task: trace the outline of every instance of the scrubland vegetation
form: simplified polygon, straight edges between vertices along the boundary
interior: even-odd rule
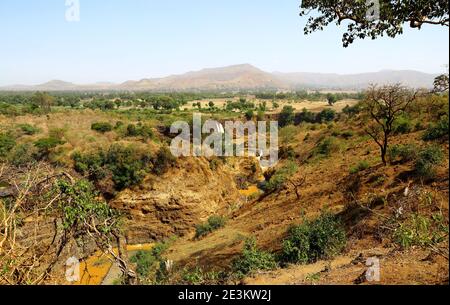
[[[400,86],[369,88],[365,93],[336,95],[302,92],[281,94],[265,93],[252,95],[118,93],[114,94],[76,93],[0,94],[0,250],[0,283],[56,283],[65,281],[57,275],[70,247],[76,244],[84,258],[98,249],[110,255],[123,273],[116,284],[166,284],[177,283],[196,284],[239,283],[264,272],[289,272],[291,266],[314,264],[365,251],[363,242],[401,251],[418,248],[448,259],[448,205],[443,203],[448,194],[448,163],[448,93],[417,92]],[[201,111],[206,118],[252,120],[278,119],[280,126],[279,165],[263,172],[264,180],[259,181],[256,162],[246,167],[247,175],[231,160],[209,159],[206,168],[188,173],[192,175],[214,175],[221,171],[236,181],[235,191],[256,184],[259,191],[234,206],[205,211],[196,223],[191,223],[191,234],[182,234],[176,239],[149,238],[146,242],[160,242],[149,251],[140,250],[127,257],[123,232],[142,212],[118,209],[110,205],[123,194],[138,194],[143,186],[161,180],[169,185],[178,179],[175,175],[183,159],[175,159],[168,148],[171,139],[168,128],[173,121],[181,120],[192,121],[192,111]],[[306,99],[330,103],[323,109],[298,111],[294,106]],[[174,217],[165,207],[159,206],[157,212],[169,228]],[[205,107],[196,100],[218,98],[231,99],[221,107],[212,101]],[[359,99],[339,111],[334,108],[335,102],[350,98]],[[384,95],[394,91],[397,97],[388,103],[380,103]],[[44,229],[46,236],[30,235],[36,225]],[[204,262],[189,263],[196,252]],[[226,253],[223,262],[217,251]],[[40,246],[35,241],[39,238],[45,241]],[[33,266],[26,262],[33,258]],[[194,102],[194,109],[187,107]]]

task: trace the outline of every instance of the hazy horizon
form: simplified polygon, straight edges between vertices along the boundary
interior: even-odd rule
[[[298,17],[300,1],[293,0],[279,1],[243,1],[231,0],[226,2],[199,0],[194,4],[179,0],[159,1],[135,0],[131,6],[125,1],[80,0],[80,22],[69,22],[65,20],[66,7],[65,0],[45,0],[41,1],[21,0],[2,0],[0,4],[0,26],[7,30],[2,35],[2,47],[0,51],[0,86],[43,84],[54,79],[79,84],[87,84],[103,82],[121,83],[130,80],[136,80],[182,74],[191,71],[241,64],[250,64],[266,72],[298,72],[352,74],[375,72],[383,70],[412,70],[433,74],[444,72],[448,59],[448,28],[425,26],[421,31],[405,28],[405,34],[394,39],[358,40],[348,48],[342,48],[341,35],[344,29],[333,26],[309,36],[303,36],[304,18]]]

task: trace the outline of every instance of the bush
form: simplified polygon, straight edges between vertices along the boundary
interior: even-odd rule
[[[241,256],[233,261],[232,266],[233,271],[240,277],[242,277],[253,272],[260,270],[271,270],[277,268],[277,263],[274,255],[268,252],[258,249],[255,238],[251,238],[246,241],[242,252]]]
[[[300,263],[302,264],[315,262],[321,259],[329,259],[341,253],[345,246],[346,242],[346,238],[345,231],[337,217],[329,213],[324,213],[317,219],[313,221],[305,221],[302,225],[292,227],[289,231],[289,237],[283,243],[283,250],[281,256],[281,261],[289,263]]]
[[[131,186],[140,184],[145,176],[146,172],[146,165],[150,158],[146,154],[142,155],[132,147],[127,147],[117,144],[113,144],[110,148],[106,156],[106,163],[113,174],[112,179],[115,183],[116,189],[121,190]]]
[[[168,169],[172,166],[176,164],[176,159],[172,154],[170,150],[166,147],[162,147],[158,152],[156,156],[153,161],[153,172],[157,175],[162,175],[167,172]]]
[[[353,174],[355,174],[365,170],[369,168],[370,166],[368,162],[366,161],[361,161],[355,166],[350,169],[350,173]]]
[[[320,123],[321,122],[330,122],[334,120],[336,116],[336,111],[332,109],[323,109],[317,116],[316,121]]]
[[[141,136],[146,139],[151,138],[152,138],[154,134],[153,131],[150,126],[144,125],[139,125],[137,126],[133,124],[129,124],[127,127],[126,136],[129,137],[136,137]]]
[[[16,141],[12,136],[11,134],[2,133],[4,134],[0,134],[0,159],[6,158],[9,153],[14,147],[16,145]]]
[[[294,112],[294,108],[291,106],[284,106],[279,116],[279,125],[281,128],[289,125],[294,123],[295,116]]]
[[[354,132],[352,131],[344,131],[340,136],[345,139],[347,140],[353,137],[354,136]]]
[[[49,138],[44,138],[40,139],[35,142],[34,141],[34,145],[37,149],[37,159],[47,158],[50,153],[50,151],[60,145],[64,144],[65,142],[61,140],[54,137],[47,137]]]
[[[164,252],[168,249],[169,243],[166,242],[162,243],[158,243],[150,250],[141,250],[136,252],[130,259],[132,263],[136,264],[136,271],[141,279],[148,279],[150,275],[157,276],[159,272],[158,268],[158,262],[160,265],[163,260],[162,256]]]
[[[313,151],[313,155],[317,155],[323,157],[329,157],[331,154],[339,149],[339,146],[336,138],[334,137],[327,137],[323,139],[316,145],[316,146]]]
[[[394,134],[403,134],[410,133],[413,129],[413,124],[410,119],[410,118],[404,115],[403,115],[401,116],[400,116],[394,121],[393,126],[393,130]]]
[[[40,132],[40,129],[36,127],[29,124],[21,124],[17,126],[25,135],[34,135]]]
[[[131,257],[130,261],[135,264],[136,264],[136,271],[138,275],[142,278],[144,278],[148,276],[150,272],[150,271],[157,261],[157,260],[151,251],[139,250],[136,254]]]
[[[106,177],[107,173],[110,172],[116,189],[121,190],[125,188],[140,184],[147,173],[148,164],[150,163],[151,158],[149,154],[139,151],[131,146],[125,146],[118,144],[113,144],[107,152],[100,151],[92,153],[82,154],[78,152],[72,155],[75,170],[80,173],[88,176],[90,180],[98,181]]]
[[[30,144],[26,143],[28,144],[21,144],[17,146],[12,150],[10,155],[9,158],[10,161],[13,165],[18,167],[27,165],[34,162],[35,161],[34,157],[36,154],[35,148]]]
[[[388,159],[389,159],[391,163],[398,161],[398,162],[403,163],[409,162],[415,160],[417,157],[419,149],[415,145],[411,144],[408,144],[404,145],[395,145],[389,148],[388,151]]]
[[[433,179],[436,175],[436,167],[444,160],[444,155],[441,149],[437,146],[431,146],[421,151],[416,162],[415,167],[415,172],[417,176],[424,180],[429,180]]]
[[[441,213],[436,213],[430,217],[414,214],[409,216],[395,231],[393,235],[394,241],[403,248],[407,248],[414,246],[426,247],[438,244],[446,240],[448,235],[448,226],[445,222],[445,219]]]
[[[113,127],[110,123],[106,122],[96,122],[98,123],[94,123],[91,125],[91,129],[98,132],[103,133],[109,132],[113,130]]]
[[[267,182],[265,182],[260,185],[261,189],[262,189],[267,192],[273,192],[279,190],[285,183],[288,178],[295,174],[298,170],[298,166],[293,162],[288,162],[286,165],[276,171],[269,177]]]
[[[253,119],[254,115],[254,111],[250,109],[246,111],[245,114],[245,118],[249,121]]]
[[[200,238],[205,236],[216,230],[217,230],[225,226],[226,221],[224,217],[218,216],[211,216],[206,223],[197,225],[196,228],[196,238]]]
[[[449,131],[449,120],[448,116],[445,116],[441,118],[441,119],[438,123],[432,126],[426,130],[423,136],[423,140],[425,141],[429,141],[436,140],[446,137],[448,137]]]

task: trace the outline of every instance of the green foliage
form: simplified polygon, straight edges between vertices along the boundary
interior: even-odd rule
[[[301,6],[300,17],[311,15],[307,19],[307,23],[304,29],[304,34],[309,34],[317,31],[321,31],[331,24],[347,24],[347,29],[343,36],[342,40],[344,47],[347,47],[357,39],[362,39],[369,38],[374,39],[384,36],[395,37],[404,33],[404,26],[421,29],[423,25],[429,23],[438,26],[448,26],[449,10],[447,1],[441,0],[426,0],[418,2],[414,1],[397,1],[379,0],[379,6],[380,10],[379,15],[374,18],[367,18],[367,14],[373,10],[374,3],[370,1],[364,1],[354,0],[338,2],[326,0],[303,0]]]
[[[80,180],[73,184],[63,180],[56,182],[56,188],[60,195],[59,199],[59,204],[62,215],[62,225],[65,230],[86,230],[90,226],[94,226],[101,233],[107,235],[118,229],[118,222],[119,214],[106,203],[97,199],[97,194],[94,190],[94,188],[87,180]]]
[[[409,117],[406,115],[404,114],[395,119],[395,120],[392,127],[393,129],[394,134],[405,134],[410,133],[413,129],[413,123]]]
[[[316,120],[318,122],[329,122],[333,121],[336,117],[336,111],[332,109],[324,109],[317,115]]]
[[[4,133],[0,134],[0,160],[6,158],[9,153],[14,147],[16,144],[16,142],[12,135],[8,133]]]
[[[355,166],[350,169],[350,173],[353,174],[355,174],[365,170],[369,168],[370,166],[368,162],[366,161],[361,161]]]
[[[417,160],[415,164],[415,172],[417,176],[424,180],[429,180],[433,179],[436,175],[436,167],[443,162],[444,156],[443,152],[439,146],[429,146],[420,152]]]
[[[280,114],[279,119],[279,125],[280,127],[284,127],[286,126],[294,123],[295,116],[294,112],[294,108],[291,106],[284,106]]]
[[[32,163],[35,161],[36,151],[34,147],[30,144],[28,143],[24,143],[26,144],[21,144],[16,146],[11,152],[9,158],[10,163],[18,167],[27,165]]]
[[[341,253],[345,246],[346,242],[346,235],[341,223],[337,217],[329,213],[323,213],[318,219],[311,221],[305,221],[302,225],[290,227],[289,236],[283,243],[283,248],[281,256],[281,261],[289,263],[312,263],[321,259],[329,259]]]
[[[338,101],[337,96],[331,93],[328,93],[327,96],[327,101],[330,106],[332,106]]]
[[[77,152],[72,155],[72,159],[74,160],[74,167],[76,171],[84,175],[88,176],[90,180],[97,181],[106,177],[107,173],[111,173],[116,190],[121,190],[125,188],[140,184],[147,173],[151,157],[148,153],[140,151],[132,146],[125,146],[118,144],[113,144],[106,152],[102,151],[84,154]]]
[[[41,130],[38,128],[29,124],[20,124],[16,126],[26,135],[34,135],[40,132]]]
[[[345,131],[340,134],[341,137],[347,140],[353,137],[354,136],[354,132],[349,130],[347,131]]]
[[[114,182],[117,189],[121,190],[131,186],[140,184],[145,176],[146,172],[146,165],[150,158],[146,155],[141,155],[131,146],[126,147],[121,145],[115,144],[110,147],[110,148],[106,156],[105,162],[113,174],[112,179]]]
[[[161,277],[163,270],[157,270],[158,266],[158,263],[162,263],[164,259],[162,257],[164,253],[170,246],[169,242],[161,242],[163,243],[158,243],[150,250],[141,250],[131,257],[130,260],[132,263],[136,264],[136,271],[142,281],[152,276],[159,276],[161,281]]]
[[[438,123],[432,126],[426,130],[423,136],[423,140],[425,141],[429,141],[441,139],[445,137],[449,138],[448,137],[449,131],[449,120],[448,116],[443,116]]]
[[[184,270],[182,276],[183,284],[190,285],[216,285],[222,282],[226,278],[227,274],[223,272],[217,272],[213,271],[205,272],[201,267],[195,267],[194,269]]]
[[[362,108],[360,103],[357,104],[353,106],[348,106],[350,105],[345,106],[342,112],[347,115],[347,116],[352,117],[360,113]]]
[[[268,252],[258,249],[255,238],[249,238],[245,243],[241,256],[233,261],[232,266],[232,270],[240,277],[247,275],[259,270],[271,270],[276,268],[277,264],[276,259],[274,255]]]
[[[65,142],[60,139],[53,137],[49,137],[47,138],[42,138],[33,143],[35,144],[34,145],[37,149],[37,156],[36,154],[37,159],[42,159],[48,157],[52,149],[56,148],[56,147],[65,143]]]
[[[298,167],[296,163],[291,161],[288,162],[288,163],[279,169],[274,172],[268,180],[267,182],[262,183],[261,188],[266,192],[273,192],[278,190],[282,188],[288,179],[298,171]]]
[[[395,242],[399,244],[403,248],[409,248],[413,246],[427,247],[435,245],[447,240],[447,238],[449,231],[448,225],[445,223],[445,219],[442,213],[434,213],[431,217],[415,214],[410,215],[395,231],[393,235]]]
[[[96,122],[91,125],[91,129],[98,132],[103,133],[109,132],[113,130],[113,126],[110,123],[106,122]]]
[[[176,159],[168,148],[164,146],[165,147],[161,147],[153,161],[153,172],[157,175],[162,175],[167,172],[168,169],[176,164]]]
[[[154,266],[157,261],[157,260],[153,254],[152,251],[149,251],[141,250],[131,257],[130,261],[135,264],[136,264],[136,271],[138,275],[142,278],[145,278],[149,276],[151,270]]]
[[[254,111],[251,109],[250,109],[245,112],[245,116],[248,121],[252,120],[254,116]]]
[[[205,236],[216,230],[217,230],[225,226],[226,221],[224,217],[218,216],[211,216],[206,223],[197,225],[196,228],[196,238],[200,238]]]
[[[395,145],[390,147],[387,154],[390,161],[392,163],[397,161],[401,163],[406,163],[412,161],[416,159],[418,155],[419,149],[418,147],[412,144],[406,144],[404,145]]]
[[[335,152],[339,149],[339,145],[337,139],[334,137],[326,137],[319,141],[313,151],[313,156],[325,157],[329,157],[334,152]]]

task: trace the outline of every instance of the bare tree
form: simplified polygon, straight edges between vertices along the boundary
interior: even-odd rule
[[[370,122],[366,128],[367,134],[374,140],[381,150],[381,156],[382,162],[387,165],[386,156],[388,149],[390,136],[392,135],[394,122],[411,104],[418,97],[418,91],[414,91],[402,86],[399,83],[394,85],[387,85],[379,88],[373,85],[368,89],[364,103],[372,122]]]

